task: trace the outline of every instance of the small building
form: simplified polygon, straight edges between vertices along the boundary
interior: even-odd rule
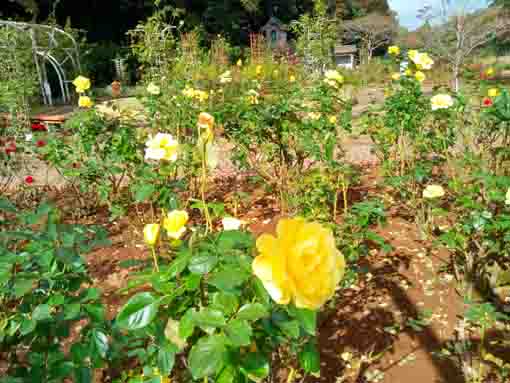
[[[287,45],[287,31],[288,29],[286,25],[282,23],[279,19],[273,16],[268,21],[261,29],[261,33],[263,34],[265,39],[269,44],[271,48],[283,47]]]
[[[334,53],[335,61],[336,66],[345,68],[350,69],[354,69],[355,65],[355,60],[357,52],[357,49],[355,45],[336,45],[334,49]]]

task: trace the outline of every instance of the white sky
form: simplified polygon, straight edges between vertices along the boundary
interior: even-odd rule
[[[398,13],[400,24],[408,29],[413,30],[420,26],[422,20],[416,19],[417,11],[427,4],[433,7],[437,7],[441,4],[441,0],[388,0],[391,9]],[[485,7],[487,4],[487,0],[449,0],[458,3],[469,3],[470,7],[479,8]]]

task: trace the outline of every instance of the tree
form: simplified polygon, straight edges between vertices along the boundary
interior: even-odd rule
[[[375,50],[385,45],[389,45],[398,32],[398,23],[393,15],[384,15],[377,13],[372,13],[365,16],[355,19],[344,24],[344,40],[353,43],[361,42],[361,48],[364,52],[364,56],[368,63],[371,59]]]
[[[509,31],[510,24],[508,15],[499,6],[495,6],[477,11],[469,0],[442,0],[439,9],[435,9],[429,6],[421,10],[419,16],[424,19],[429,26],[422,34],[426,49],[439,58],[447,61],[451,69],[455,92],[460,90],[460,72],[467,59],[476,49],[485,45]]]

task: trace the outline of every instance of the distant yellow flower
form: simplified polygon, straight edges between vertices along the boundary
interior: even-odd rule
[[[400,73],[396,72],[397,73],[393,73],[391,77],[392,79],[392,80],[396,81],[400,80],[401,76]]]
[[[90,97],[86,96],[80,96],[78,102],[79,107],[85,108],[89,108],[93,106],[93,103]]]
[[[252,89],[248,92],[248,100],[250,104],[254,105],[259,104],[259,93]]]
[[[183,235],[186,230],[186,225],[189,219],[188,213],[186,211],[178,210],[174,210],[165,217],[163,221],[163,226],[166,231],[168,236],[174,239],[179,239]]]
[[[209,96],[209,94],[205,91],[199,90],[195,90],[194,93],[194,98],[198,100],[200,102],[204,102],[208,100]]]
[[[258,75],[262,74],[263,69],[262,65],[257,65],[256,68],[256,75]]]
[[[87,90],[90,89],[91,85],[90,79],[80,75],[73,82],[73,84],[76,88],[76,92],[79,93],[83,93]]]
[[[276,68],[273,72],[273,76],[277,77],[279,74],[279,72]]]
[[[145,155],[145,159],[154,160],[164,160],[173,162],[177,160],[178,155],[179,145],[178,141],[174,139],[172,135],[164,133],[157,133],[155,137],[150,136],[148,141],[146,143]]]
[[[153,95],[159,95],[160,93],[160,87],[155,84],[152,82],[148,85],[147,89],[148,93],[152,94]]]
[[[200,137],[203,142],[210,142],[212,141],[214,137],[214,133],[213,129],[214,125],[214,117],[208,113],[205,112],[201,112],[203,113],[200,113],[197,125],[198,125],[199,129],[203,131],[200,135]]]
[[[445,109],[447,109],[453,106],[454,102],[453,98],[450,95],[446,94],[440,94],[433,96],[431,99],[431,106],[432,110]]]
[[[395,55],[395,56],[400,54],[400,48],[397,46],[390,46],[388,49],[388,53],[391,55]]]
[[[293,75],[292,74],[289,78],[289,82],[295,82],[296,81],[296,77]]]
[[[506,199],[505,203],[506,205],[510,205],[510,188],[509,188],[506,194]]]
[[[259,254],[252,263],[253,274],[261,280],[266,290],[275,302],[286,305],[293,301],[296,307],[317,310],[334,295],[337,286],[344,274],[345,268],[345,261],[343,256],[337,249],[332,231],[318,223],[308,222],[301,218],[281,219],[277,226],[277,237],[265,233],[259,237],[256,244]]]
[[[446,194],[442,186],[438,185],[429,185],[424,189],[423,193],[423,197],[427,199],[433,199],[442,197]]]
[[[421,84],[424,80],[425,82],[426,77],[424,73],[420,71],[418,71],[415,73],[415,77],[417,81],[418,80]]]
[[[492,76],[494,73],[494,69],[492,68],[488,68],[485,73],[487,74],[485,75]]]
[[[337,88],[344,82],[344,78],[340,73],[335,70],[327,70],[325,74],[324,82],[330,86],[336,88]]]
[[[146,244],[150,246],[154,246],[156,243],[159,237],[160,229],[160,225],[158,224],[146,224],[143,231],[144,235],[144,240]]]
[[[409,50],[408,53],[408,57],[414,62],[415,57],[420,53],[416,50]]]
[[[425,70],[429,70],[433,67],[434,61],[429,57],[427,53],[417,53],[414,57],[413,62],[417,65],[418,69]]]
[[[336,124],[337,122],[337,117],[333,115],[334,116],[330,116],[329,118],[329,122],[332,124]]]
[[[183,88],[182,94],[187,97],[189,98],[193,98],[195,94],[195,90],[192,88],[188,86],[186,86],[184,90]]]
[[[495,88],[492,88],[488,90],[488,96],[493,98],[498,96],[499,94],[499,89]]]
[[[243,64],[242,60],[240,59],[239,59],[236,64],[238,67],[241,67]]]
[[[405,75],[408,76],[412,76],[413,74],[412,70],[410,69],[406,69],[405,71]]]

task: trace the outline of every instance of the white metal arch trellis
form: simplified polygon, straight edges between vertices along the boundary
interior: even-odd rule
[[[53,26],[10,21],[0,20],[0,27],[13,28],[18,32],[27,34],[31,41],[34,60],[38,75],[42,95],[45,105],[53,105],[53,99],[48,80],[47,64],[51,65],[57,75],[63,102],[68,103],[71,98],[69,89],[69,85],[73,77],[81,72],[78,45],[72,35],[63,30]]]

